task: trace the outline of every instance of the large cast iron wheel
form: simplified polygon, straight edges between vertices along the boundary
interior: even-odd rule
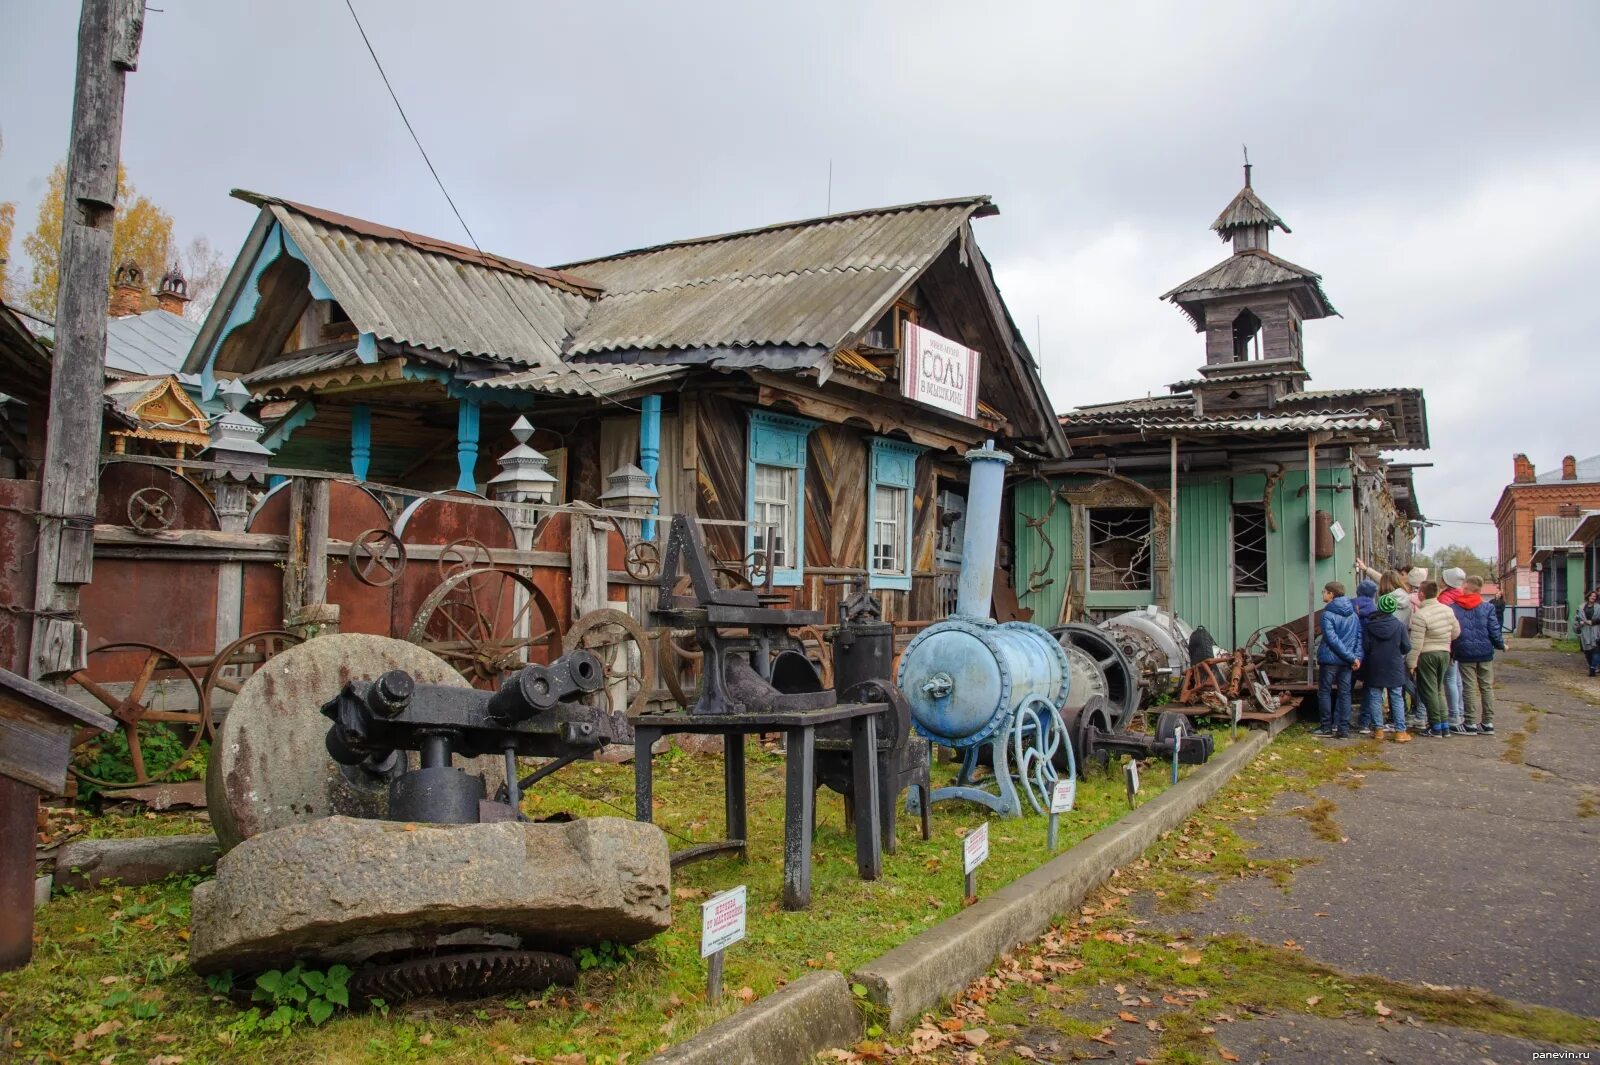
[[[223,715],[217,704],[216,693],[222,690],[236,697],[246,681],[264,662],[284,650],[303,642],[301,637],[283,630],[263,630],[243,636],[227,645],[219,652],[207,668],[202,680],[202,690],[209,713],[208,728],[214,735]]]
[[[457,572],[440,583],[422,604],[406,639],[444,658],[477,688],[496,690],[505,676],[529,665],[535,648],[544,648],[549,663],[562,655],[562,639],[557,615],[545,595],[531,579],[509,569],[470,569]],[[521,607],[514,611],[507,610],[518,590],[526,595]],[[526,621],[528,636],[516,635]]]
[[[1117,730],[1126,728],[1140,704],[1141,694],[1139,672],[1108,633],[1094,625],[1075,623],[1052,628],[1048,631],[1065,647],[1076,647],[1091,658],[1105,679],[1105,710]]]
[[[142,659],[125,696],[116,694],[108,684],[92,680],[88,669],[75,672],[67,680],[105,707],[105,711],[118,722],[118,730],[125,739],[134,779],[130,781],[114,781],[90,771],[93,761],[111,735],[84,728],[75,737],[71,771],[82,781],[109,788],[146,784],[163,779],[191,763],[197,747],[208,728],[209,712],[201,682],[192,669],[166,648],[136,641],[106,644],[88,653],[90,658],[121,652],[142,652]],[[162,740],[182,745],[181,753],[163,766],[155,767],[145,751],[159,735]]]
[[[581,647],[596,654],[604,667],[608,697],[612,684],[626,685],[624,698],[626,714],[630,720],[642,713],[655,688],[656,678],[655,661],[649,634],[629,615],[620,609],[602,608],[584,614],[574,622],[564,638],[564,653]]]

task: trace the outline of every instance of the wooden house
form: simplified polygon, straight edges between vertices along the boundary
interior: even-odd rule
[[[496,474],[519,415],[537,426],[530,444],[550,459],[559,501],[598,501],[611,471],[637,463],[660,496],[659,510],[750,524],[707,526],[713,552],[732,563],[770,549],[776,586],[791,589],[798,605],[830,610],[840,594],[827,580],[860,575],[882,594],[890,618],[929,618],[945,613],[939,560],[953,561],[968,449],[989,438],[1031,455],[1064,459],[1066,444],[1029,351],[1009,316],[971,226],[998,209],[982,196],[859,211],[672,243],[546,268],[274,197],[235,192],[260,214],[184,366],[208,397],[228,378],[247,387],[277,468],[347,472],[377,487],[478,492]]]
[[[1319,608],[1321,583],[1338,578],[1354,589],[1357,557],[1374,566],[1400,566],[1409,560],[1418,508],[1409,465],[1389,461],[1382,453],[1428,447],[1424,395],[1416,388],[1308,390],[1302,324],[1335,313],[1318,275],[1269,251],[1270,232],[1289,228],[1253,191],[1247,166],[1245,185],[1210,227],[1233,247],[1226,260],[1164,294],[1204,338],[1205,361],[1197,378],[1170,385],[1168,394],[1071,409],[1059,417],[1073,455],[1037,464],[1041,477],[1017,485],[1012,516],[1013,571],[1020,602],[1046,623],[1099,617],[1156,604],[1209,631],[1221,645],[1242,646],[1256,630],[1299,619]]]

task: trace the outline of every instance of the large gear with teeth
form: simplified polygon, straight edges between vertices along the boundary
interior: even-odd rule
[[[361,1000],[381,999],[389,1004],[419,997],[484,997],[510,992],[535,992],[554,984],[570,985],[576,982],[577,968],[570,956],[534,950],[487,950],[415,958],[363,968],[350,978],[350,991]]]

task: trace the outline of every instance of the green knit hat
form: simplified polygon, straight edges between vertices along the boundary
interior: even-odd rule
[[[1396,591],[1392,591],[1380,597],[1377,601],[1378,610],[1383,613],[1392,614],[1398,610],[1401,604],[1400,593]]]

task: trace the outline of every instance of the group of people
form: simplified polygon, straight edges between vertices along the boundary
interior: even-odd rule
[[[1355,682],[1360,681],[1360,718],[1354,725],[1362,736],[1386,736],[1398,742],[1409,742],[1416,731],[1438,739],[1454,735],[1490,735],[1494,733],[1493,665],[1495,652],[1505,650],[1498,608],[1481,596],[1483,581],[1454,566],[1441,571],[1444,589],[1421,567],[1383,572],[1360,566],[1370,578],[1359,582],[1353,600],[1340,581],[1326,583],[1318,646],[1320,737],[1345,738],[1350,734]],[[1600,605],[1594,609],[1596,640],[1600,642]]]

